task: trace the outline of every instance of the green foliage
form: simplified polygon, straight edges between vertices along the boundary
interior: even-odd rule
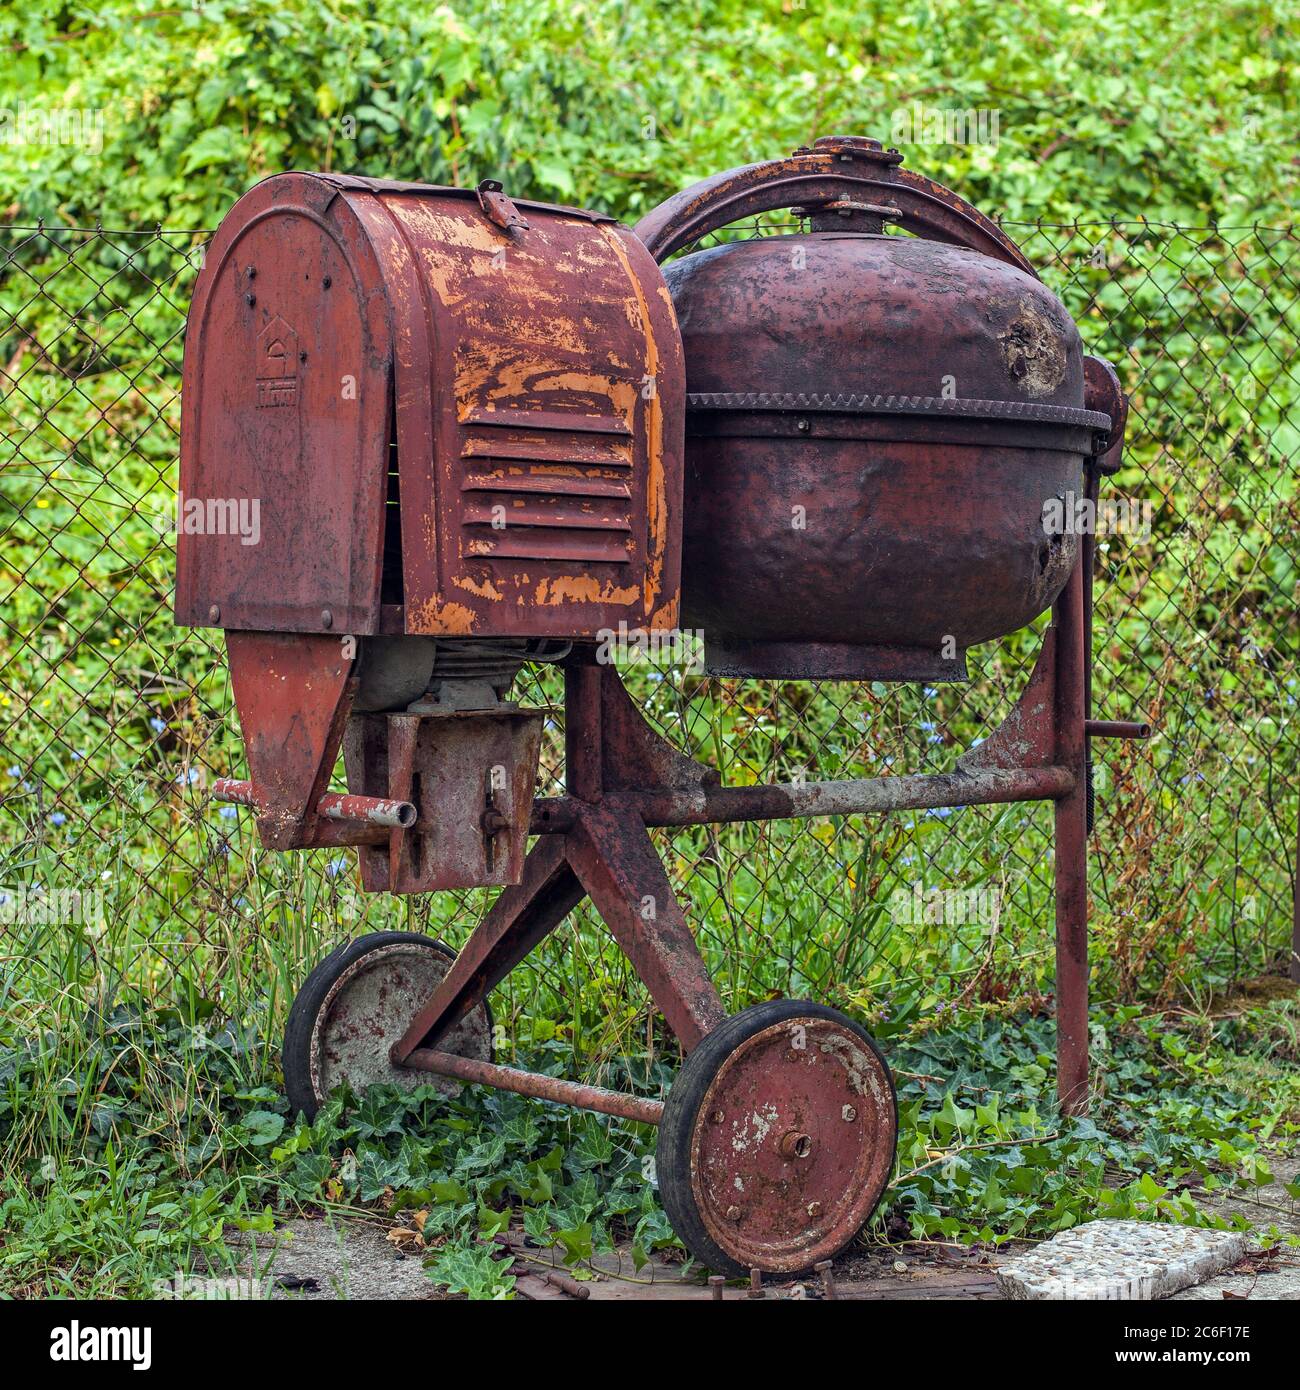
[[[1114,0],[1103,7],[1047,0],[1020,7],[979,0],[958,5],[927,0],[702,0],[688,7],[610,0],[468,0],[428,7],[381,0],[359,7],[326,0],[218,0],[160,11],[143,0],[74,4],[33,1],[0,14],[13,91],[27,101],[104,110],[104,150],[0,148],[0,184],[12,188],[22,219],[211,227],[252,180],[283,168],[325,168],[462,185],[486,176],[505,177],[509,191],[635,216],[703,173],[780,153],[837,129],[894,137],[894,114],[924,107],[998,110],[1001,145],[931,147],[917,164],[1010,216],[1139,215],[1199,223],[1286,220],[1293,204],[1291,71],[1300,39],[1268,0],[1245,0],[1205,14],[1140,0]]]
[[[0,1047],[0,1142],[13,1159],[0,1174],[0,1288],[146,1297],[162,1279],[235,1267],[222,1235],[229,1230],[270,1231],[274,1215],[368,1209],[420,1233],[431,1279],[467,1298],[509,1298],[513,1284],[491,1241],[510,1224],[581,1273],[592,1256],[626,1240],[639,1267],[653,1250],[676,1246],[653,1186],[653,1130],[498,1092],[468,1089],[449,1101],[431,1087],[336,1094],[311,1124],[289,1114],[255,1037],[124,1006],[75,1034]],[[900,1084],[901,1130],[897,1174],[866,1239],[941,1238],[969,1244],[1041,1236],[1100,1214],[1222,1225],[1198,1191],[1270,1183],[1266,1147],[1295,1136],[1300,1083],[1274,1071],[1267,1092],[1247,1097],[1224,1083],[1235,1056],[1209,1035],[1123,1014],[1098,1038],[1100,1095],[1089,1120],[1064,1120],[1052,1104],[1051,1020],[967,1024],[890,1051]],[[614,1081],[626,1087],[647,1068],[637,1059]],[[671,1073],[661,1066],[643,1092],[660,1093]]]

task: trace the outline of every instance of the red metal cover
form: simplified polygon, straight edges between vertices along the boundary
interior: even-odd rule
[[[364,231],[331,185],[314,176],[293,174],[263,181],[238,202],[215,236],[195,291],[188,322],[183,376],[176,617],[183,624],[286,631],[374,632],[378,629],[391,359],[387,304],[378,263]]]
[[[573,209],[519,202],[527,217],[494,217],[473,191],[293,173],[269,179],[240,200],[219,231],[194,299],[185,362],[182,463],[184,498],[259,498],[261,537],[183,533],[178,537],[178,622],[279,630],[582,638],[612,626],[671,627],[677,622],[684,375],[676,317],[658,268],[633,234],[610,219]]]

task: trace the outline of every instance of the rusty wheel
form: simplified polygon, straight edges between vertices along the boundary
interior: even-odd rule
[[[878,1203],[892,1171],[897,1131],[897,1104],[890,1070],[869,1034],[842,1013],[814,1003],[780,999],[754,1006],[727,1019],[689,1055],[667,1099],[657,1142],[656,1171],[663,1204],[675,1231],[693,1255],[713,1270],[737,1276],[755,1268],[774,1273],[795,1273],[836,1254],[855,1237]]]
[[[287,1095],[293,1109],[312,1118],[331,1091],[345,1082],[358,1096],[370,1085],[383,1084],[409,1089],[428,1084],[448,1095],[458,1093],[461,1083],[412,1069],[394,1067],[388,1052],[445,975],[456,954],[440,941],[409,933],[381,932],[365,935],[335,950],[315,967],[294,1000],[287,1023],[282,1057]],[[483,1002],[438,1044],[443,1050],[490,1062],[493,1025],[489,1007]]]

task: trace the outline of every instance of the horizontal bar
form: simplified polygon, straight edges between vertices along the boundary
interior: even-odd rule
[[[251,782],[234,779],[221,778],[214,782],[211,794],[213,800],[239,805],[256,810],[260,810],[260,804],[253,789]]]
[[[316,807],[316,814],[325,819],[361,823],[389,828],[410,828],[417,821],[417,810],[412,802],[359,795],[328,793],[319,798]]]
[[[316,803],[316,814],[324,819],[387,828],[411,828],[417,819],[416,807],[410,802],[348,794],[326,793]],[[214,800],[239,805],[261,812],[266,809],[249,781],[223,778],[214,782],[211,795]]]
[[[485,1062],[434,1049],[416,1049],[408,1055],[405,1065],[412,1068],[593,1111],[647,1124],[659,1125],[664,1103],[624,1093]]]
[[[1148,739],[1152,732],[1150,723],[1127,721],[1109,721],[1087,719],[1085,723],[1085,734],[1090,737],[1128,739]]]
[[[1075,775],[1067,768],[1051,766],[1026,769],[981,769],[939,774],[891,775],[877,778],[735,787],[619,791],[619,797],[635,806],[647,826],[672,826],[857,814],[1040,800],[1058,800],[1075,788]],[[532,834],[565,833],[573,827],[580,808],[568,797],[535,800],[530,825]]]

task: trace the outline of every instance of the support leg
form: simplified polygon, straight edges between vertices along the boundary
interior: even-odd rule
[[[490,990],[579,904],[586,893],[565,858],[564,836],[543,836],[526,858],[521,883],[504,889],[460,952],[451,969],[390,1054],[399,1066],[415,1048],[435,1048],[442,1036],[486,997]]]
[[[1058,629],[1056,645],[1057,665],[1056,696],[1057,764],[1076,772],[1075,788],[1055,804],[1056,1006],[1057,1024],[1058,1100],[1066,1114],[1081,1114],[1087,1109],[1089,1076],[1087,898],[1087,803],[1084,732],[1085,669],[1083,593],[1083,569],[1079,563],[1058,603],[1055,620]]]
[[[574,831],[567,837],[570,862],[590,898],[625,954],[629,957],[683,1048],[689,1052],[725,1018],[725,1011],[640,816],[615,797],[607,797],[600,805],[583,808]]]
[[[1291,959],[1289,973],[1292,980],[1300,984],[1300,832],[1298,832],[1296,858],[1294,862],[1294,881],[1293,898],[1294,916]]]

